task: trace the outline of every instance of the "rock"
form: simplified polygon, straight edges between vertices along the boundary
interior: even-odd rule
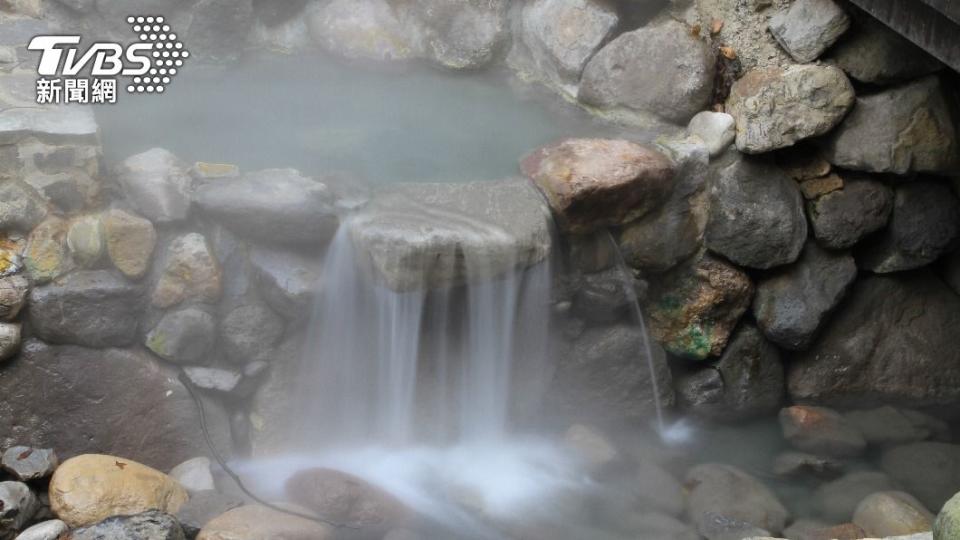
[[[842,189],[844,185],[843,179],[837,174],[833,173],[823,177],[806,180],[800,183],[800,190],[806,200],[812,200],[835,191]]]
[[[239,385],[242,377],[240,373],[224,369],[201,367],[185,367],[184,371],[191,382],[195,387],[201,390],[225,394],[233,392]]]
[[[826,318],[840,303],[856,278],[857,270],[853,257],[848,254],[823,250],[815,242],[808,242],[796,264],[779,271],[757,284],[753,308],[753,313],[759,327],[767,338],[784,348],[791,350],[801,350],[809,347]]]
[[[41,449],[22,446],[15,446],[7,449],[2,456],[2,463],[3,469],[12,475],[18,480],[25,482],[43,479],[53,474],[59,464],[59,459],[53,449]]]
[[[883,228],[887,223],[893,208],[893,191],[883,183],[862,175],[845,177],[843,188],[821,196],[807,203],[807,211],[814,234],[819,244],[828,249],[840,250],[849,249],[869,235]]]
[[[395,291],[436,288],[499,276],[508,271],[533,265],[545,259],[550,250],[551,241],[548,210],[537,190],[524,180],[438,184],[405,183],[381,189],[369,204],[349,223],[348,230],[358,260],[375,279]]]
[[[175,515],[188,538],[196,538],[203,527],[219,516],[244,504],[241,499],[225,495],[217,491],[206,490],[192,493],[190,498]]]
[[[169,476],[175,480],[189,492],[193,493],[212,490],[216,489],[213,476],[211,472],[211,462],[209,458],[201,456],[201,457],[192,458],[178,465],[169,471]]]
[[[8,532],[21,530],[32,519],[38,508],[37,497],[25,483],[13,481],[0,482],[0,531]]]
[[[787,177],[779,168],[763,159],[745,156],[730,151],[718,164],[710,181],[708,191],[710,206],[705,240],[708,248],[737,264],[754,268],[767,269],[796,261],[802,251],[807,235],[807,221],[803,211],[802,198],[795,181]]]
[[[242,178],[215,180],[200,185],[193,195],[193,200],[203,214],[224,225],[241,236],[272,244],[303,244],[316,248],[322,247],[335,233],[339,222],[332,206],[332,199],[327,188],[324,184],[303,176],[295,169],[270,169],[246,174]]]
[[[597,0],[539,0],[523,5],[518,24],[519,28],[514,37],[514,47],[507,62],[522,75],[538,78],[574,97],[581,74],[587,62],[596,52],[619,23],[619,16],[612,6]]]
[[[648,215],[623,227],[617,241],[625,262],[632,267],[658,273],[667,271],[694,255],[702,247],[703,235],[703,222],[689,204],[680,203],[672,204],[668,203]]]
[[[14,540],[57,540],[69,530],[68,526],[61,520],[54,519],[41,522],[26,529],[17,536]]]
[[[0,321],[11,321],[15,319],[25,304],[26,297],[30,287],[29,281],[24,277],[19,274],[0,278]]]
[[[736,135],[736,121],[731,115],[720,112],[702,111],[692,118],[687,127],[687,134],[701,139],[706,145],[711,157],[719,156],[734,142]]]
[[[104,242],[103,229],[99,215],[80,216],[70,221],[66,237],[66,244],[75,262],[82,268],[90,268],[95,266],[103,256],[104,250]]]
[[[809,64],[749,71],[732,85],[726,109],[735,119],[737,128],[736,145],[741,152],[756,154],[791,146],[799,141],[827,133],[840,123],[854,104],[855,96],[853,86],[840,69],[832,66]]]
[[[509,2],[501,0],[408,0],[397,4],[402,22],[406,27],[415,29],[412,38],[427,58],[442,67],[453,69],[479,69],[492,62],[499,54],[509,34],[506,17]]]
[[[197,536],[197,540],[258,540],[265,539],[290,540],[332,540],[334,533],[334,528],[314,521],[286,514],[260,506],[249,505],[230,510],[207,523]]]
[[[852,28],[837,44],[830,52],[828,61],[843,69],[849,76],[861,82],[884,85],[918,78],[935,72],[942,69],[942,64],[923,50],[882,23],[870,16],[856,17]]]
[[[795,451],[786,451],[777,456],[773,465],[773,473],[781,477],[795,477],[809,475],[819,478],[829,479],[839,476],[843,470],[843,464],[833,459]]]
[[[247,45],[247,38],[253,26],[253,0],[200,0],[189,7],[189,24],[183,28],[184,39],[192,53],[208,62],[234,60],[240,55],[240,51]]]
[[[153,510],[133,515],[118,515],[88,526],[79,528],[72,531],[65,536],[63,540],[186,540],[186,536],[175,518],[169,514]]]
[[[42,198],[34,191],[27,186],[12,180],[1,180],[0,185],[0,230],[8,231],[9,230],[26,233],[34,229],[47,216],[47,208]]]
[[[334,0],[324,5],[319,5],[314,9],[307,9],[307,23],[310,34],[314,41],[328,52],[342,57],[369,60],[406,60],[419,56],[421,52],[418,44],[414,41],[398,19],[389,3],[383,0]]]
[[[66,460],[57,470],[51,480],[49,489],[51,508],[58,517],[72,527],[91,525],[112,516],[136,514],[150,510],[159,510],[165,512],[176,512],[189,497],[187,491],[173,479],[163,473],[134,461],[108,455],[86,454]]]
[[[268,360],[273,352],[278,341],[282,338],[284,331],[283,320],[267,307],[257,304],[251,304],[238,307],[230,312],[221,322],[220,327],[221,345],[228,359],[236,364],[259,360]]]
[[[154,306],[160,308],[168,308],[188,300],[206,303],[214,303],[220,298],[222,291],[222,270],[206,239],[200,233],[189,233],[176,238],[168,245],[164,259],[160,266],[162,272],[153,290],[151,301]]]
[[[792,59],[784,49],[780,47],[768,29],[772,16],[789,8],[792,3],[788,0],[757,0],[741,1],[719,0],[697,0],[695,8],[699,17],[695,22],[705,29],[713,30],[716,21],[720,21],[720,27],[713,37],[715,42],[726,44],[734,51],[745,70],[758,68],[777,67],[792,64]]]
[[[290,398],[290,389],[296,386],[300,372],[303,336],[291,336],[284,339],[278,346],[271,362],[271,368],[265,375],[263,380],[252,397],[248,413],[238,415],[234,420],[234,434],[248,433],[252,456],[266,457],[286,451],[293,445],[300,434],[296,419],[298,414],[298,409]]]
[[[837,457],[854,457],[863,453],[866,447],[866,441],[861,433],[838,412],[820,407],[796,405],[780,410],[779,418],[784,437],[791,445],[800,450],[816,454]]]
[[[250,262],[255,270],[265,300],[271,308],[289,320],[301,320],[309,315],[315,298],[320,289],[320,273],[323,263],[320,259],[285,251],[278,251],[254,246],[249,255]]]
[[[644,343],[645,336],[633,325],[622,324],[613,326],[587,328],[579,338],[563,345],[562,350],[556,351],[558,363],[546,398],[552,410],[562,410],[576,416],[588,416],[588,412],[613,411],[620,417],[636,420],[649,418],[657,399],[664,406],[672,405],[674,398],[670,373],[663,350],[651,342],[655,376],[654,381],[645,360]]]
[[[938,438],[949,439],[949,427],[941,421],[918,411],[897,408],[887,405],[871,410],[856,410],[845,413],[846,420],[860,431],[870,445],[881,445],[900,444],[920,441],[932,438]]]
[[[780,407],[785,393],[784,369],[777,349],[764,338],[754,325],[745,322],[738,327],[717,363],[694,372],[677,380],[678,400],[682,407],[701,417],[724,421],[736,421],[753,418],[772,412]]]
[[[624,33],[606,45],[590,59],[583,71],[578,97],[583,104],[609,111],[655,116],[674,123],[686,123],[695,114],[708,106],[712,90],[715,62],[706,43],[693,35],[688,27],[678,22],[670,21]],[[657,77],[651,78],[650,73],[657,73]]]
[[[859,266],[876,273],[888,273],[918,268],[929,264],[954,247],[960,234],[960,202],[948,185],[942,182],[921,180],[897,186],[894,193],[892,214],[888,227],[868,243],[861,246],[857,253]]]
[[[21,325],[16,323],[0,323],[0,361],[5,361],[14,357],[20,351],[21,337]]]
[[[748,276],[736,268],[720,260],[707,256],[701,256],[675,269],[653,284],[648,308],[650,316],[651,335],[669,352],[676,355],[697,360],[719,355],[740,318],[749,306],[753,293],[753,286]]]
[[[169,151],[157,147],[126,159],[117,169],[116,174],[126,200],[133,204],[138,213],[157,223],[166,223],[182,221],[188,216],[190,208],[189,191],[192,183],[182,163]]]
[[[770,31],[784,49],[799,63],[808,63],[817,59],[850,28],[850,19],[842,8],[832,0],[798,0],[787,9],[772,17],[770,21]]]
[[[708,513],[700,521],[697,525],[697,532],[708,540],[737,540],[750,538],[754,540],[761,537],[765,538],[769,538],[770,532],[764,529],[755,526],[748,522],[728,517],[713,513]]]
[[[601,272],[582,275],[578,289],[574,294],[573,305],[576,314],[591,322],[602,323],[613,323],[623,318],[629,311],[634,300],[626,288],[632,285],[635,279],[631,272],[614,267]]]
[[[620,516],[603,516],[612,520],[623,519],[623,515],[639,510],[649,515],[655,512],[659,515],[680,516],[685,509],[685,494],[683,486],[673,475],[649,459],[640,459],[634,470],[629,469],[621,471],[613,469],[608,476],[616,476],[616,478],[605,477],[601,479],[607,485],[611,484],[624,490],[626,497],[623,501],[628,504],[628,508],[623,508],[618,505],[612,505],[601,510],[611,514],[616,513]]]
[[[200,433],[196,405],[184,387],[178,382],[176,372],[162,365],[145,352],[112,349],[98,350],[69,346],[51,346],[35,340],[27,340],[19,358],[0,372],[0,395],[5,396],[0,406],[0,446],[8,447],[20,444],[40,448],[55,446],[75,452],[108,451],[167,468],[193,456],[205,454],[207,450]],[[213,441],[221,451],[228,454],[225,418],[222,408],[210,403],[205,403],[207,422]]]
[[[649,213],[667,199],[674,185],[673,164],[663,154],[643,146],[623,140],[599,139],[568,139],[561,142],[541,148],[524,158],[521,164],[522,170],[543,192],[560,224],[568,232],[583,233],[603,227],[628,223]]]
[[[745,472],[733,466],[714,464],[702,464],[694,467],[688,471],[684,483],[689,491],[687,507],[688,516],[697,526],[702,531],[709,528],[711,516],[720,516],[725,519],[745,522],[756,527],[775,533],[782,531],[789,516],[788,512],[773,493],[759,481]]]
[[[41,284],[49,282],[66,273],[71,267],[67,254],[66,238],[68,223],[57,217],[51,216],[40,224],[30,233],[24,257],[24,261],[27,272],[33,284]]]
[[[55,282],[32,290],[29,296],[28,315],[36,335],[49,343],[82,345],[89,347],[127,346],[133,343],[137,337],[138,320],[142,309],[142,288],[128,282],[106,270],[74,272]]]
[[[286,492],[293,501],[336,523],[348,523],[370,535],[377,534],[382,535],[405,520],[410,513],[403,503],[388,493],[352,475],[330,469],[315,468],[298,471],[286,482]]]
[[[25,243],[21,236],[12,238],[5,238],[0,241],[0,277],[5,277],[14,275],[24,270],[23,259],[21,255]]]
[[[958,522],[960,506],[960,493],[950,498],[943,506],[936,518],[933,527],[934,540],[955,540],[960,537],[960,522]]]
[[[187,364],[207,361],[217,339],[216,322],[210,314],[203,310],[193,307],[169,312],[162,317],[157,325],[147,334],[145,343],[147,348],[165,360],[180,364]]]
[[[891,448],[883,453],[881,464],[883,470],[892,478],[903,486],[904,490],[918,498],[927,509],[940,509],[948,499],[952,497],[960,484],[960,445],[955,445],[937,442],[918,442]]]
[[[570,427],[566,432],[563,439],[564,445],[584,463],[591,471],[599,471],[621,459],[620,454],[610,441],[603,435],[590,427],[579,424]]]
[[[853,111],[840,127],[824,141],[824,150],[829,161],[839,167],[870,172],[902,174],[913,172],[948,173],[956,167],[959,162],[957,136],[947,101],[939,80],[935,75],[920,80],[873,94],[858,97]]]
[[[854,514],[853,522],[864,530],[868,535],[880,537],[906,535],[930,531],[933,524],[934,516],[915,498],[907,493],[895,491],[872,493],[859,504]]]
[[[952,330],[960,321],[960,301],[947,286],[929,274],[922,273],[901,277],[870,276],[857,281],[841,307],[810,349],[793,357],[788,372],[788,387],[791,397],[798,402],[815,402],[829,405],[866,407],[884,404],[919,407],[954,403],[960,396],[960,354],[951,338]]]
[[[104,233],[107,252],[113,265],[128,278],[138,279],[144,276],[149,268],[150,263],[157,240],[157,234],[153,225],[150,221],[121,210],[113,209],[104,213],[101,218]]]
[[[804,519],[799,519],[784,531],[784,535],[792,539],[801,540],[858,540],[863,539],[866,534],[862,529],[852,523],[847,523],[831,526],[827,524],[816,520]]]
[[[866,497],[872,493],[897,489],[892,480],[885,474],[873,471],[858,471],[849,473],[838,479],[824,484],[817,488],[812,499],[816,508],[822,517],[832,522],[849,522],[852,518],[858,504]]]

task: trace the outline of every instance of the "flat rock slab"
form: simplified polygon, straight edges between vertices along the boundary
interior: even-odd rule
[[[346,225],[362,266],[371,271],[375,279],[397,292],[454,285],[478,279],[487,279],[543,261],[551,249],[549,213],[543,199],[526,180],[513,179],[501,181],[454,184],[405,184],[378,191],[368,206]]]

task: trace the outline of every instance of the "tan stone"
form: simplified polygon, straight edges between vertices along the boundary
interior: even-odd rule
[[[853,522],[865,531],[868,535],[881,537],[906,535],[930,531],[933,525],[934,515],[926,509],[922,503],[914,497],[904,492],[894,491],[887,491],[872,494],[865,498],[858,506],[854,514]]]
[[[812,200],[828,193],[842,189],[844,185],[842,178],[838,175],[834,173],[820,178],[809,179],[802,182],[799,187],[805,199]]]
[[[37,226],[30,234],[24,258],[26,269],[34,284],[42,284],[53,280],[69,270],[66,241],[68,222],[56,217],[50,217]]]
[[[211,303],[218,300],[222,292],[222,274],[220,266],[205,238],[200,233],[189,233],[173,240],[168,249],[163,272],[153,292],[151,300],[155,307],[167,308],[188,300]]]
[[[199,533],[197,540],[326,540],[333,538],[333,528],[324,524],[273,510],[262,506],[248,505],[228,511],[207,523]]]
[[[114,266],[126,276],[133,279],[137,279],[143,276],[148,269],[157,240],[157,235],[154,227],[150,221],[146,219],[121,210],[111,210],[104,214],[102,220],[108,255]]]
[[[66,238],[68,247],[75,262],[85,268],[92,268],[101,260],[104,250],[103,230],[100,215],[88,215],[78,217],[71,220]]]
[[[50,482],[49,491],[51,510],[62,520],[72,527],[91,525],[113,515],[131,515],[154,509],[173,514],[188,500],[187,491],[173,479],[164,473],[130,460],[107,455],[85,454],[66,460],[55,472]]]
[[[235,178],[239,176],[239,168],[234,164],[200,162],[196,162],[190,170],[190,172],[195,178],[202,179],[231,178]]]

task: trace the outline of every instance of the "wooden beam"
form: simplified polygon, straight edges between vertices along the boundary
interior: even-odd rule
[[[954,0],[849,0],[854,4],[899,33],[956,71],[960,72],[960,1]]]

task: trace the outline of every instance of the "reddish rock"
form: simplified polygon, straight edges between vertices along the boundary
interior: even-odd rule
[[[784,436],[793,446],[801,450],[818,454],[840,457],[848,457],[860,455],[865,449],[866,441],[862,434],[840,414],[835,411],[826,408],[798,405],[785,408],[780,411],[779,417]]]

